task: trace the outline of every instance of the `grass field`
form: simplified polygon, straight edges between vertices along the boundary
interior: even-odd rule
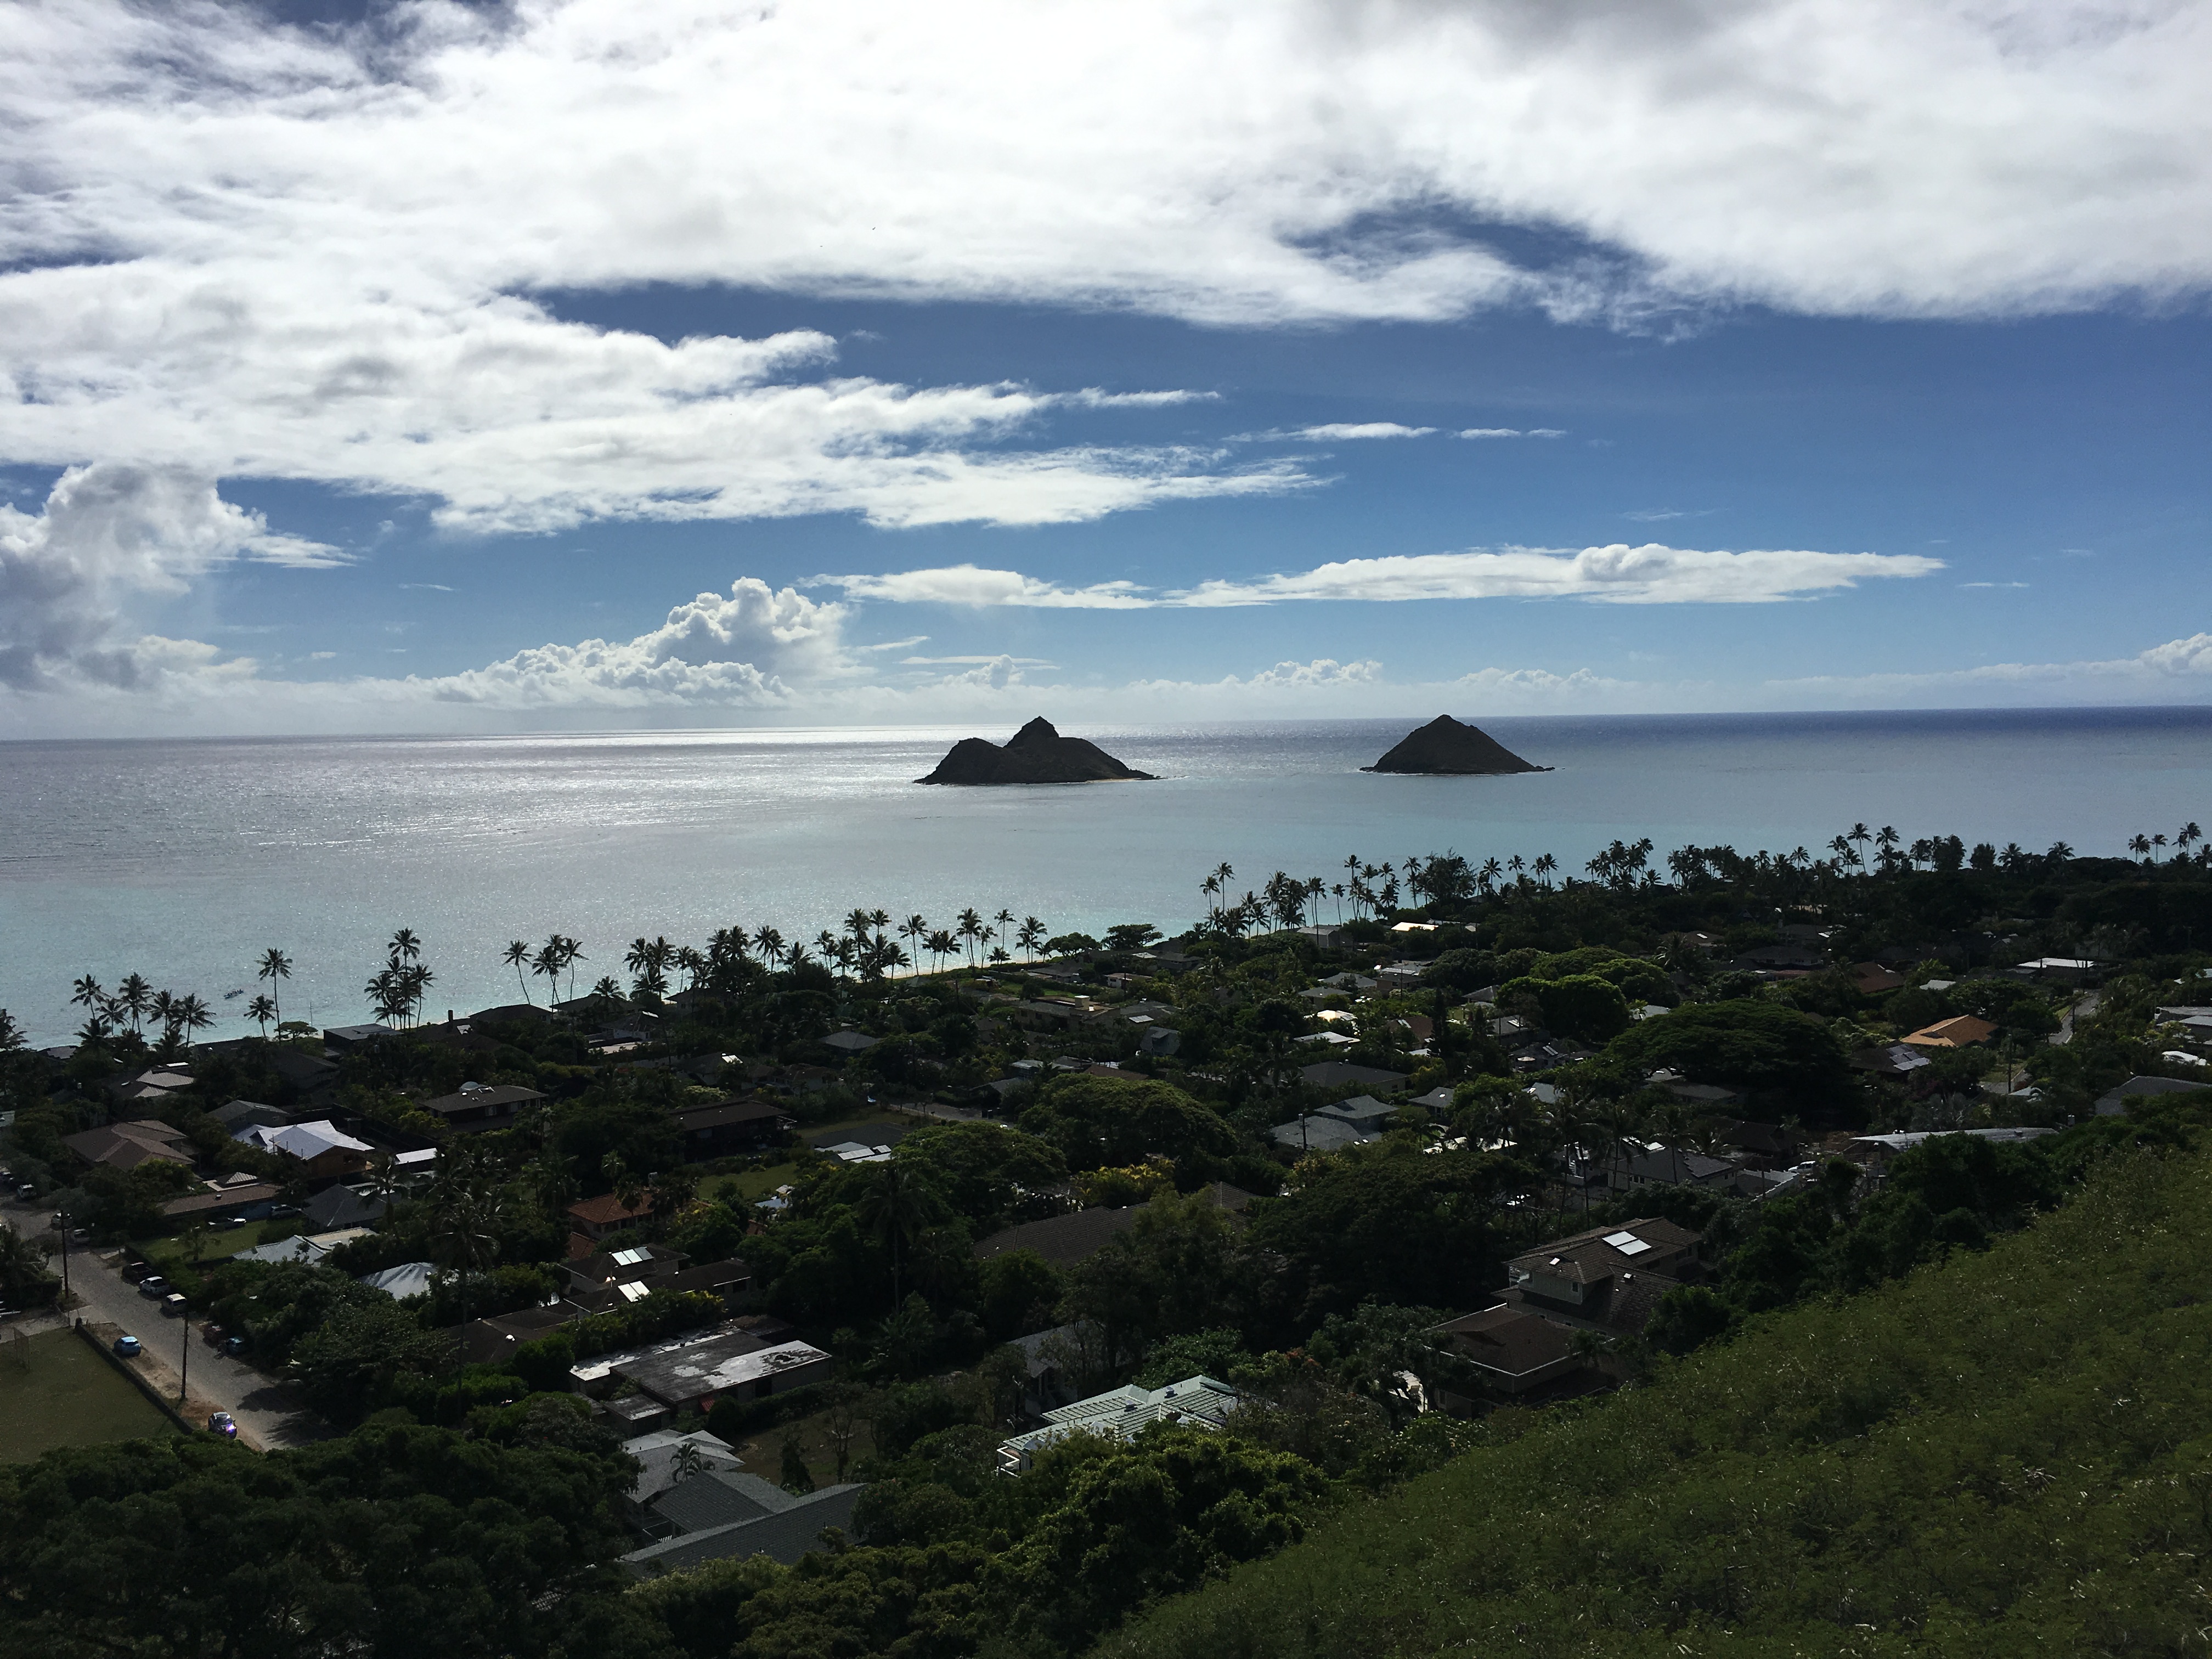
[[[737,1174],[712,1177],[701,1185],[700,1197],[736,1203],[756,1201],[773,1192],[776,1188],[793,1180],[797,1170],[794,1164],[782,1164],[766,1170],[746,1170]]]
[[[241,1227],[216,1230],[210,1234],[203,1250],[203,1261],[211,1265],[238,1252],[264,1242],[264,1223],[250,1223]],[[183,1233],[138,1241],[135,1247],[149,1259],[167,1267],[182,1264],[189,1253],[190,1241]]]
[[[0,1340],[0,1461],[31,1462],[49,1449],[66,1446],[96,1444],[173,1432],[172,1423],[81,1338],[64,1328],[20,1340]]]

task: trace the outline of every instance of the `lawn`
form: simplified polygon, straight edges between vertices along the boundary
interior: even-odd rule
[[[743,1469],[780,1485],[782,1478],[781,1446],[787,1437],[795,1440],[817,1486],[830,1484],[836,1479],[836,1455],[828,1431],[827,1413],[820,1413],[759,1431],[745,1437],[737,1449]],[[872,1442],[868,1427],[864,1420],[848,1450],[848,1469],[872,1453]]]
[[[216,1230],[210,1233],[202,1249],[202,1261],[212,1263],[264,1242],[263,1223],[250,1223],[241,1227]],[[148,1259],[166,1268],[184,1263],[190,1252],[190,1240],[185,1233],[137,1241],[135,1247]]]
[[[699,1195],[703,1199],[719,1200],[736,1203],[757,1201],[795,1177],[797,1165],[787,1162],[764,1170],[746,1170],[735,1174],[713,1177],[702,1184]]]
[[[106,1361],[72,1331],[59,1328],[25,1339],[0,1338],[0,1461],[28,1462],[58,1447],[103,1443],[173,1432],[173,1424]]]

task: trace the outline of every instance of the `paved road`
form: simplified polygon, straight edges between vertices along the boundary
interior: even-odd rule
[[[108,1262],[89,1249],[71,1247],[68,1275],[75,1300],[69,1314],[86,1323],[106,1344],[122,1333],[139,1336],[146,1351],[131,1364],[172,1401],[177,1398],[180,1361],[189,1374],[190,1394],[184,1416],[197,1427],[211,1410],[228,1410],[239,1425],[241,1441],[263,1450],[327,1438],[332,1431],[264,1374],[216,1350],[204,1342],[203,1324],[162,1316],[157,1306],[119,1277],[120,1252]],[[35,1238],[48,1229],[52,1211],[9,1200],[0,1204],[0,1222]],[[191,1350],[188,1363],[181,1356],[188,1322]]]
[[[2049,1037],[2048,1042],[2054,1046],[2063,1046],[2070,1043],[2074,1034],[2075,1023],[2077,1018],[2085,1019],[2094,1017],[2101,1004],[2100,995],[2093,992],[2086,995],[2063,1015],[2058,1031]]]

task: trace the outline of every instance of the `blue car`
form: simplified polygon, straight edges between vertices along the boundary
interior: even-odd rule
[[[134,1336],[126,1334],[118,1336],[113,1343],[113,1350],[118,1356],[127,1358],[138,1357],[142,1350],[140,1340]]]

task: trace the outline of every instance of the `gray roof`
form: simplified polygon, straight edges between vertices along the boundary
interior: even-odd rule
[[[1322,1087],[1351,1086],[1370,1086],[1394,1088],[1407,1080],[1407,1074],[1333,1060],[1321,1062],[1301,1068],[1301,1074],[1308,1083]]]
[[[1095,1207],[1065,1215],[1018,1224],[987,1237],[973,1248],[977,1261],[987,1261],[1012,1250],[1028,1248],[1054,1265],[1072,1266],[1097,1254],[1112,1237],[1133,1225],[1140,1212],[1135,1206],[1125,1208]]]
[[[761,1553],[785,1565],[795,1565],[808,1552],[820,1548],[819,1534],[829,1527],[850,1531],[854,1509],[862,1486],[846,1484],[826,1487],[801,1498],[793,1498],[783,1510],[680,1535],[633,1552],[620,1559],[635,1573],[643,1577],[659,1571],[684,1571],[720,1559],[744,1559]],[[683,1483],[687,1487],[719,1476],[712,1474]]]
[[[336,1185],[313,1197],[302,1209],[303,1218],[314,1231],[363,1226],[370,1224],[382,1217],[385,1206],[380,1200],[371,1200],[343,1185]]]
[[[2124,1103],[2129,1098],[2169,1093],[2195,1092],[2212,1087],[2212,1082],[2141,1075],[2132,1077],[2096,1101],[2095,1110],[2100,1115],[2116,1115],[2124,1110]]]
[[[761,1477],[736,1469],[708,1468],[689,1479],[677,1482],[654,1499],[651,1507],[684,1534],[694,1533],[754,1520],[789,1510],[800,1500]]]
[[[1358,1128],[1346,1120],[1316,1114],[1273,1127],[1269,1132],[1271,1138],[1285,1147],[1328,1152],[1380,1139],[1377,1134]]]

